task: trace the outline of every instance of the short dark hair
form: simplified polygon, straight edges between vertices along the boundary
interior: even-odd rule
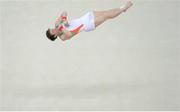
[[[50,32],[50,30],[49,28],[46,32],[46,35],[49,40],[54,41],[57,37],[56,35],[56,38],[54,34],[53,36]]]

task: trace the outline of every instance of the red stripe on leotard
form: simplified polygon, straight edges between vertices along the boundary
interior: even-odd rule
[[[76,34],[80,32],[80,30],[84,25],[85,24],[81,24],[80,26],[72,30],[69,31]]]
[[[80,32],[80,29],[85,25],[83,24],[82,24],[76,28],[72,30],[70,30],[70,32],[76,34]],[[59,29],[59,31],[61,31],[66,28],[64,26],[60,26]]]

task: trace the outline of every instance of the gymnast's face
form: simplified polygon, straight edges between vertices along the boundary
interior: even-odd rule
[[[50,34],[55,36],[55,38],[58,34],[58,32],[56,28],[52,29],[50,29]]]

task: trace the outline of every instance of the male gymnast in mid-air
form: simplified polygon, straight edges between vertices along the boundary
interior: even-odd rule
[[[128,0],[127,3],[119,8],[112,9],[104,11],[91,11],[87,13],[83,16],[77,19],[76,19],[69,21],[68,22],[67,16],[67,12],[64,11],[56,21],[55,24],[55,28],[46,30],[46,34],[47,38],[53,41],[58,37],[63,41],[71,39],[74,36],[80,32],[84,31],[86,32],[94,30],[95,28],[103,23],[107,20],[112,19],[116,17],[127,10],[128,9],[133,5],[132,1]]]

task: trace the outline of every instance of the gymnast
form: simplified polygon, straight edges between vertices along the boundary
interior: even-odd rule
[[[70,39],[74,36],[78,34],[79,32],[83,32],[83,31],[87,32],[95,30],[97,26],[101,25],[103,23],[107,20],[112,19],[118,16],[122,13],[127,11],[133,4],[131,0],[128,0],[127,3],[119,8],[112,9],[103,11],[92,11],[88,12],[83,16],[77,19],[76,19],[69,21],[68,20],[67,16],[67,12],[62,12],[60,16],[56,21],[55,23],[55,27],[51,29],[49,28],[46,32],[46,37],[52,41],[54,41],[58,37],[63,41],[69,40]]]

